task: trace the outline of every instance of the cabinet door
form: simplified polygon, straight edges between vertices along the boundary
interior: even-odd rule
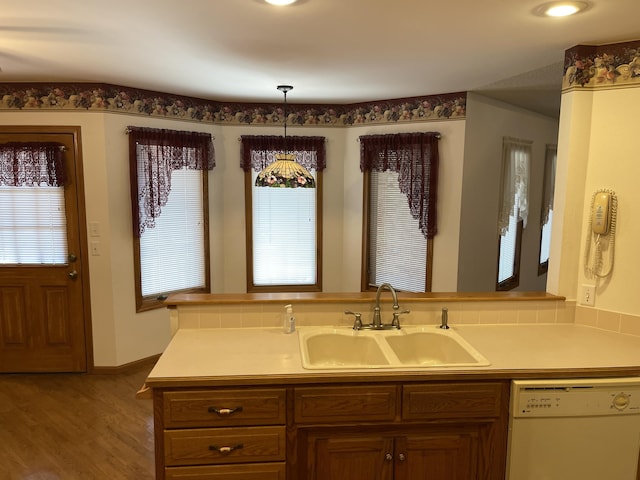
[[[395,472],[394,480],[410,480],[417,479],[442,480],[467,480],[477,478],[476,473],[478,435],[472,431],[451,431],[431,432],[427,434],[418,434],[401,437],[396,437],[394,458]]]
[[[319,437],[309,443],[309,452],[308,457],[310,461],[308,480],[393,480],[393,437],[372,435],[370,436],[341,436]]]

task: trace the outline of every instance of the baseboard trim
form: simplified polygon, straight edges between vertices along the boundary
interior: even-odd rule
[[[143,367],[149,367],[154,365],[162,354],[158,354],[118,366],[93,366],[88,373],[99,375],[114,375],[128,373]]]

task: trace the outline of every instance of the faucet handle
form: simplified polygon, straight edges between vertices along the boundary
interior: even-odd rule
[[[358,330],[362,329],[362,325],[361,314],[362,313],[349,311],[344,311],[344,314],[349,315],[354,315],[355,318],[353,328],[354,330]]]
[[[444,307],[441,312],[441,324],[439,328],[444,329],[448,329],[450,328],[448,324],[448,308]]]
[[[399,320],[400,315],[406,314],[410,313],[410,310],[404,310],[399,312],[395,312],[391,315],[393,315],[391,326],[396,328],[399,329],[401,328],[400,323],[400,318]]]

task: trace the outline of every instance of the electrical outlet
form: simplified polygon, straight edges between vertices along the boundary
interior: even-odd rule
[[[593,306],[595,305],[595,285],[588,285],[584,284],[581,288],[580,304],[584,305]]]
[[[91,244],[90,249],[91,247],[91,255],[95,256],[99,256],[100,254],[100,242],[98,241],[92,241]]]

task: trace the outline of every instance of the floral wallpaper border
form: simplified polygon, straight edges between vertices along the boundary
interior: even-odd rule
[[[1,83],[0,88],[0,111],[15,110],[27,111],[40,110],[80,110],[124,113],[220,124],[271,125],[283,123],[283,104],[239,103],[228,103],[106,84],[90,83]],[[464,118],[466,114],[466,92],[454,93],[343,105],[297,104],[287,103],[287,122],[292,125],[331,126],[344,126],[442,120]]]
[[[562,90],[574,88],[595,88],[615,86],[640,86],[640,40],[628,42],[598,46],[580,45],[573,47],[565,52],[564,72]]]

